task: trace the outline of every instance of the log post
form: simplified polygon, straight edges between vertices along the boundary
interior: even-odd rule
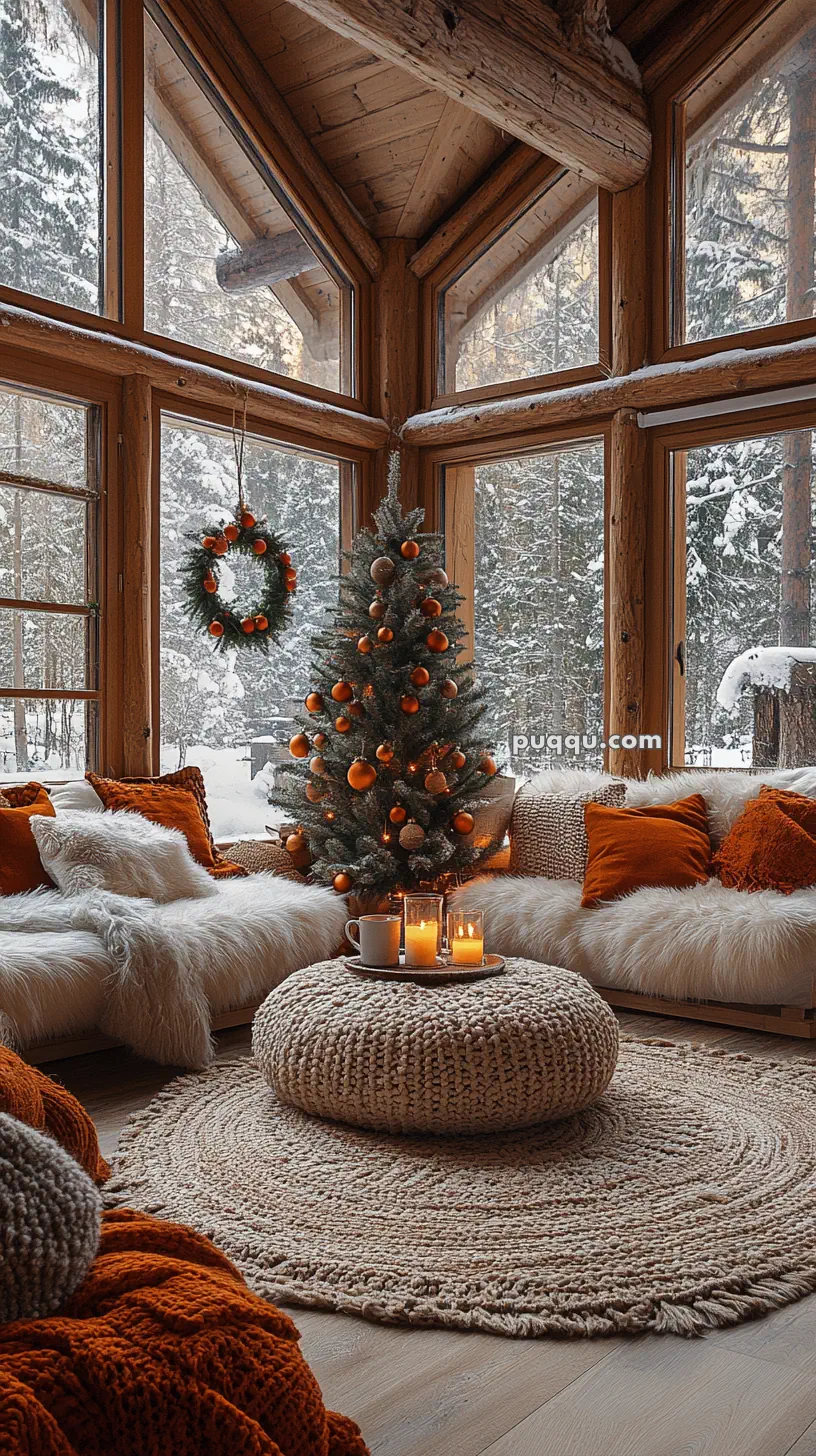
[[[123,379],[122,404],[121,470],[124,532],[123,589],[123,753],[125,774],[137,776],[152,774],[152,693],[151,514],[152,434],[151,385],[146,374],[133,374]]]
[[[649,263],[647,185],[645,181],[612,196],[612,373],[617,376],[623,376],[643,367],[648,361],[649,285]]]
[[[376,398],[379,411],[390,427],[391,445],[378,451],[375,470],[371,473],[374,498],[362,513],[364,521],[385,493],[388,449],[396,446],[400,449],[402,498],[407,509],[417,504],[419,491],[419,457],[417,449],[401,442],[399,436],[402,425],[419,407],[421,366],[420,349],[419,280],[408,265],[416,247],[415,239],[391,238],[381,240],[382,265],[375,292],[375,342]]]
[[[609,651],[608,732],[639,737],[644,731],[643,712],[646,676],[646,643],[645,620],[648,490],[648,437],[638,426],[636,411],[623,409],[615,413],[611,427],[609,471],[609,521],[608,554]],[[609,751],[609,771],[627,777],[644,777],[649,762],[644,749],[621,748]]]
[[[816,666],[808,662],[795,664],[791,672],[789,689],[779,693],[779,751],[778,764],[780,768],[802,767],[816,763]]]

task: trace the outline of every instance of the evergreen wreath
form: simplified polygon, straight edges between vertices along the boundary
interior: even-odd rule
[[[179,572],[184,598],[184,612],[192,622],[209,633],[217,650],[232,647],[248,648],[267,654],[270,643],[278,639],[291,618],[291,595],[296,588],[297,576],[284,542],[268,527],[266,517],[258,520],[246,505],[243,492],[243,458],[246,435],[246,399],[241,430],[238,435],[233,411],[233,438],[238,486],[238,504],[232,521],[206,524],[201,537],[190,535],[188,539],[193,543],[182,561]],[[253,558],[263,570],[263,586],[252,609],[238,612],[224,602],[219,591],[220,575],[216,567],[232,552]]]

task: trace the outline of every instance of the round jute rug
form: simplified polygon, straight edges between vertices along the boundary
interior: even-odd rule
[[[319,1120],[279,1102],[248,1059],[178,1079],[127,1124],[105,1198],[193,1225],[228,1253],[257,1292],[273,1301],[346,1310],[376,1320],[483,1330],[511,1336],[585,1336],[650,1330],[691,1335],[766,1313],[816,1290],[816,1066],[797,1062],[781,1064],[679,1044],[623,1039],[617,1072],[607,1093],[592,1107],[563,1121],[515,1133],[453,1139],[380,1134]]]

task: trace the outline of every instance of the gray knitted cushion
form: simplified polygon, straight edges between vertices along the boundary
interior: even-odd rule
[[[96,1254],[100,1235],[101,1199],[97,1189],[78,1163],[50,1138],[5,1113],[0,1113],[0,1322],[45,1316],[58,1310],[80,1284]]]
[[[541,876],[551,879],[570,879],[582,881],[587,869],[588,845],[584,819],[584,807],[588,801],[615,807],[624,807],[626,787],[623,781],[614,781],[590,792],[567,795],[552,793],[534,793],[522,791],[516,796],[510,827],[511,850],[510,874]]]

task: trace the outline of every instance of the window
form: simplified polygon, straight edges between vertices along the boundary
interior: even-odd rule
[[[200,767],[204,775],[213,830],[217,837],[260,832],[279,815],[268,807],[268,794],[278,765],[290,761],[286,746],[292,733],[292,716],[310,687],[311,638],[324,624],[326,610],[337,604],[342,519],[350,528],[350,467],[332,460],[287,449],[251,435],[247,438],[244,456],[245,495],[258,517],[266,513],[288,545],[299,574],[293,621],[266,658],[234,652],[217,653],[183,616],[177,570],[179,561],[207,516],[229,518],[235,509],[237,490],[232,432],[164,414],[161,435],[161,516],[160,691],[162,771],[170,771],[189,763]],[[252,592],[257,568],[240,558],[229,564],[236,596]]]
[[[800,429],[705,444],[673,455],[677,560],[686,564],[678,584],[675,629],[677,643],[674,698],[674,758],[681,763],[733,767],[798,766],[816,761],[816,649],[813,645],[813,533],[816,511],[813,482],[814,431]]]
[[[601,766],[603,756],[604,560],[604,443],[596,439],[534,455],[465,467],[449,467],[445,473],[445,524],[451,575],[472,604],[471,641],[466,644],[487,694],[486,730],[517,777],[578,758],[583,766]],[[562,739],[564,758],[555,739]]]
[[[226,108],[156,10],[145,16],[145,326],[149,331],[330,390],[351,392],[350,345],[350,287],[321,245],[295,216],[275,179],[254,152]]]
[[[681,124],[685,130],[685,308],[682,285],[676,303],[675,342],[696,341],[814,316],[814,174],[816,170],[816,28],[811,7],[789,0],[694,90],[683,109]]]
[[[599,361],[598,195],[576,174],[561,174],[545,193],[445,289],[441,317],[439,393],[446,394],[588,366]]]
[[[99,692],[98,571],[97,556],[99,496],[96,478],[97,411],[86,405],[42,397],[5,386],[0,391],[0,778],[59,778],[95,765]]]
[[[101,80],[97,41],[101,33],[100,13],[93,0],[4,0],[0,12],[0,282],[6,286],[87,311],[104,312],[102,249],[103,210],[100,111]]]

